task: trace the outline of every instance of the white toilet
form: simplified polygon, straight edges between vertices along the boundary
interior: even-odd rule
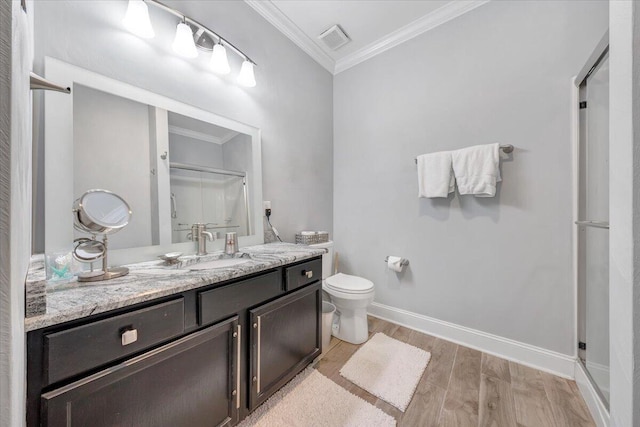
[[[322,256],[322,282],[323,290],[329,295],[331,302],[337,307],[332,334],[341,340],[356,344],[360,344],[368,340],[367,308],[374,299],[374,283],[368,280],[360,277],[340,273],[333,275],[333,261],[334,257],[333,242],[329,241],[325,243],[310,245],[312,247],[327,249],[327,253]]]

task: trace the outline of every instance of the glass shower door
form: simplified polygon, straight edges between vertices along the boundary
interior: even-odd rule
[[[604,54],[580,87],[580,124],[578,221],[576,221],[578,232],[579,356],[606,405],[609,399],[609,66],[608,55]]]

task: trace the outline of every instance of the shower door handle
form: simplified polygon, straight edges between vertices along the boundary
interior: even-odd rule
[[[610,227],[609,222],[605,221],[595,221],[579,220],[574,222],[576,223],[574,224],[581,226],[585,226],[598,228],[609,229]]]

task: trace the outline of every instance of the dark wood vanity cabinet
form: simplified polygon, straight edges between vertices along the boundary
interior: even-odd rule
[[[238,357],[239,343],[237,331],[237,316],[194,333],[110,368],[42,395],[42,425],[50,427],[81,426],[103,427],[112,426],[186,427],[197,426],[228,426],[237,421]]]
[[[233,426],[321,354],[321,274],[305,277],[304,285],[296,277],[308,271],[308,260],[221,283],[211,285],[148,302],[29,332],[27,338],[27,426],[191,426]],[[311,259],[313,268],[317,270],[320,258]]]
[[[284,385],[321,353],[321,329],[320,318],[322,299],[320,283],[316,283],[250,311],[250,347],[251,355],[250,370],[251,386],[249,408],[253,410]]]

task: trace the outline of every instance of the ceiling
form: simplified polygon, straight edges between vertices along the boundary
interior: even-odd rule
[[[488,0],[351,0],[244,0],[252,7],[330,72],[336,74],[475,8],[487,2]],[[335,24],[339,24],[351,39],[349,43],[335,51],[328,48],[318,37],[321,33]]]

